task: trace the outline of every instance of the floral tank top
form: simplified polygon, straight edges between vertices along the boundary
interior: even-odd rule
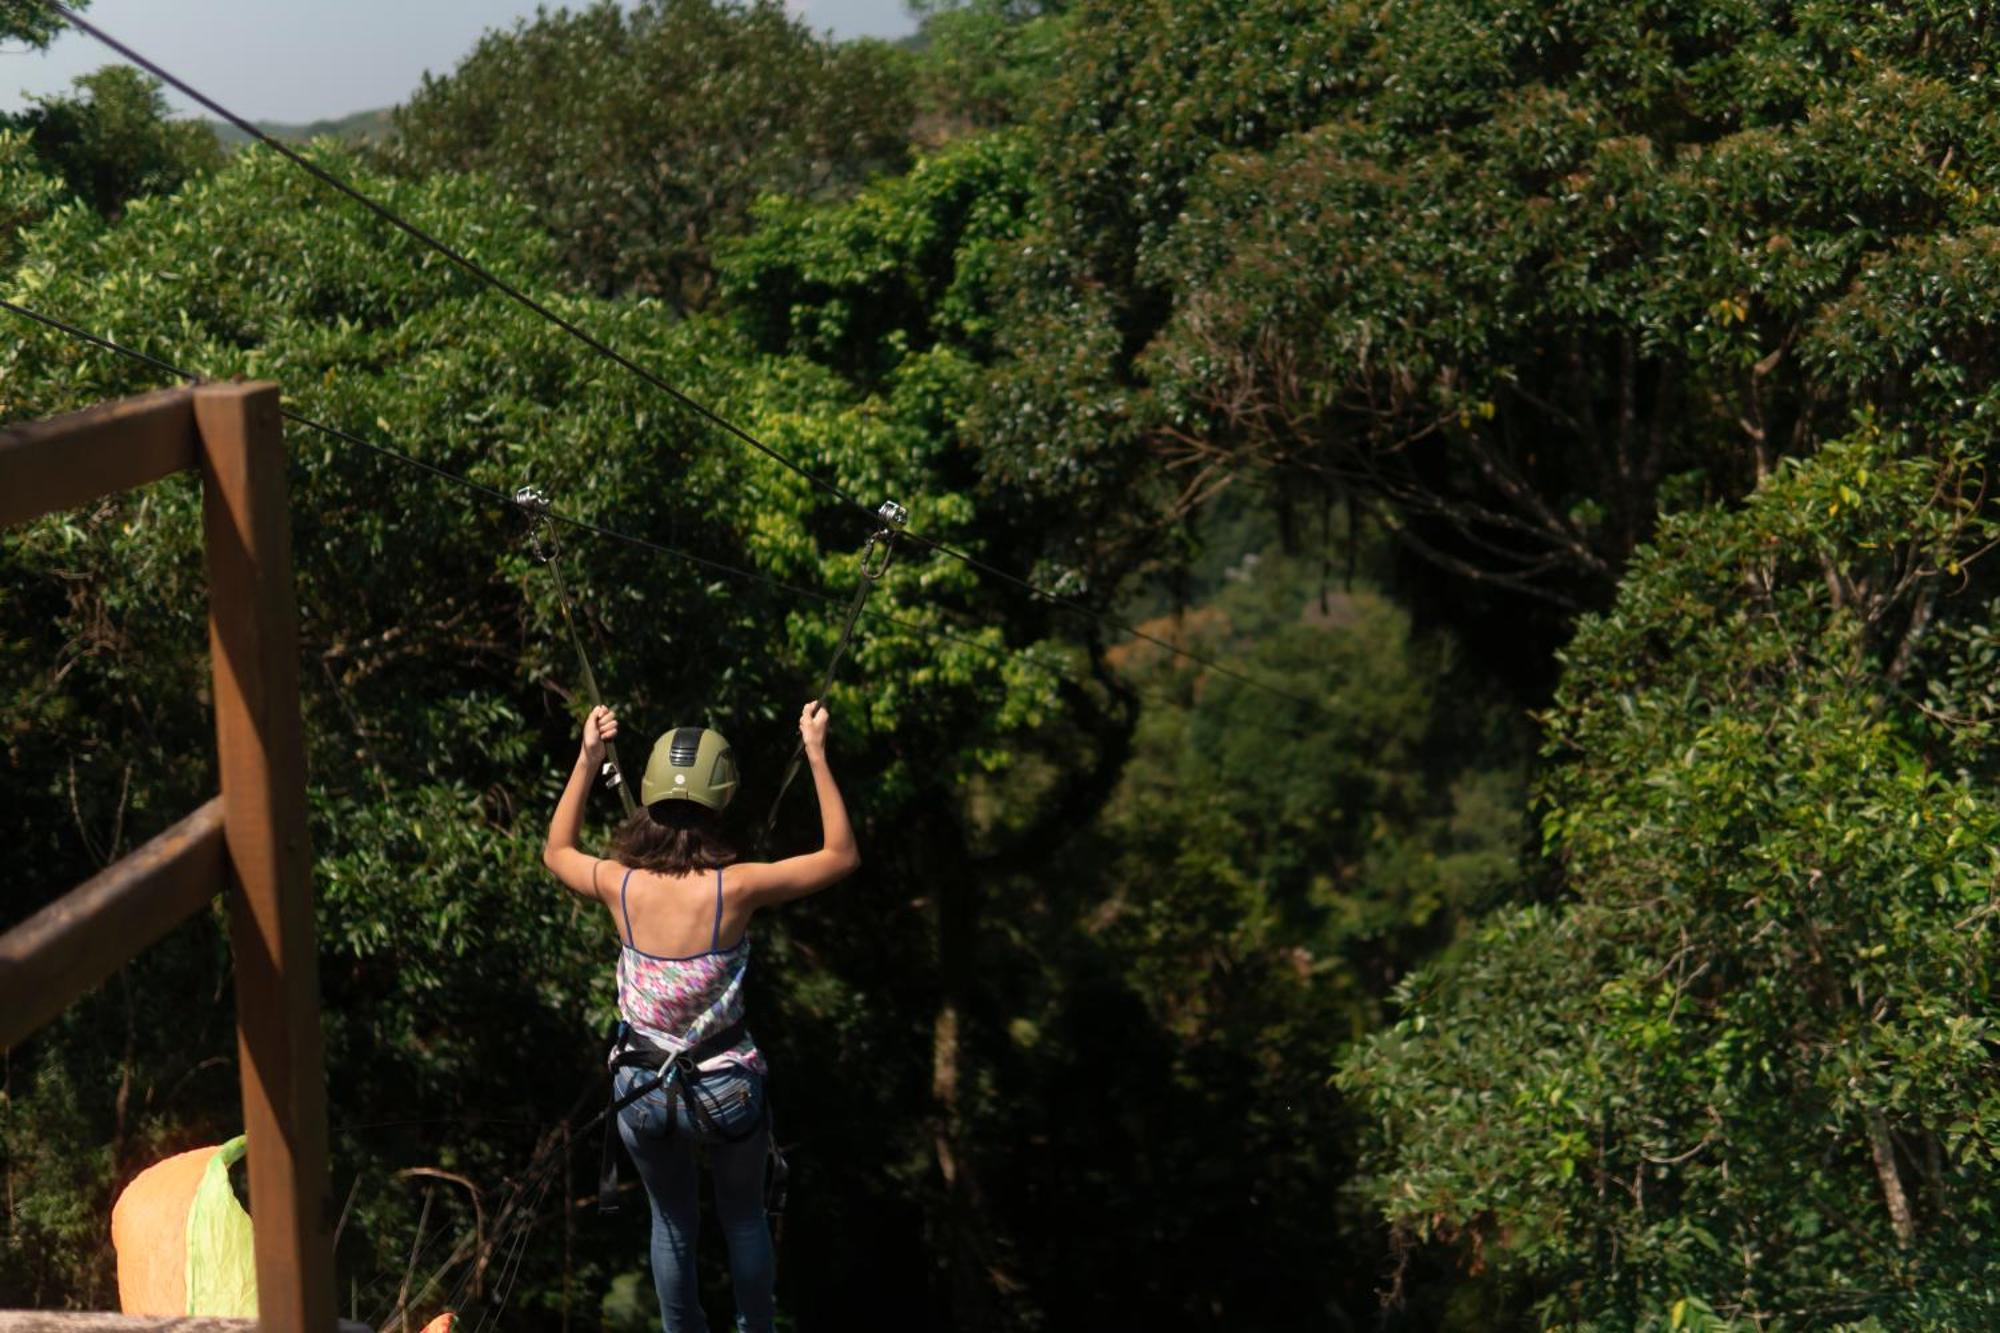
[[[743,984],[750,952],[748,934],[728,949],[718,948],[722,909],[722,871],[716,871],[716,913],[709,951],[679,958],[648,954],[634,946],[626,893],[632,871],[628,868],[620,887],[620,906],[624,927],[617,972],[620,1016],[636,1031],[659,1046],[684,1051],[739,1021],[743,1015]],[[767,1072],[763,1058],[747,1030],[733,1046],[703,1060],[700,1067],[708,1070],[733,1063],[760,1074]]]

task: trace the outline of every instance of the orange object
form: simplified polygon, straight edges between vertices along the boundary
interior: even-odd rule
[[[184,1316],[187,1312],[187,1220],[194,1195],[217,1148],[209,1146],[177,1154],[141,1172],[120,1194],[112,1210],[112,1239],[116,1253],[120,1307],[125,1314]]]
[[[451,1312],[445,1312],[440,1314],[426,1325],[421,1333],[451,1333],[455,1326],[456,1318],[455,1314]]]

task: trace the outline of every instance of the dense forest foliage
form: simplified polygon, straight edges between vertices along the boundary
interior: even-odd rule
[[[866,869],[839,889],[758,921],[751,1012],[796,1180],[778,1291],[787,1327],[1962,1331],[2000,1321],[2000,1089],[1993,1076],[2000,823],[1991,468],[2000,247],[2000,37],[1980,10],[1749,0],[1352,5],[1286,0],[930,0],[914,41],[830,43],[768,0],[642,0],[536,13],[416,90],[381,144],[316,143],[313,158],[840,488],[905,503],[922,533],[1152,636],[1134,636],[913,542],[899,551],[832,694],[834,765],[857,816]],[[299,428],[288,435],[343,1311],[382,1329],[452,1304],[507,1328],[650,1328],[643,1208],[595,1209],[595,1146],[566,1137],[600,1095],[614,934],[550,883],[537,854],[584,704],[553,584],[510,505]],[[753,834],[857,580],[858,516],[261,147],[226,151],[117,65],[0,122],[0,294],[202,375],[275,380],[295,410],[494,489],[542,485],[564,513],[650,544],[571,530],[562,559],[606,689],[637,735],[698,721],[728,733],[747,763],[740,831]],[[0,535],[1,820],[19,862],[0,922],[10,925],[188,811],[214,788],[198,491],[175,480]],[[110,1308],[109,1200],[147,1163],[237,1131],[228,952],[218,907],[143,955],[0,1067],[0,1306]],[[162,385],[162,372],[4,315],[0,425]],[[0,0],[0,36],[45,43],[57,21],[37,0]],[[781,850],[813,836],[802,791],[779,828]],[[710,1317],[731,1308],[712,1242]]]

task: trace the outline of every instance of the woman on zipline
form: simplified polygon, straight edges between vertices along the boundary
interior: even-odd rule
[[[824,889],[855,871],[860,857],[842,799],[825,757],[828,714],[815,700],[804,707],[798,725],[820,805],[823,845],[818,851],[772,863],[744,862],[723,835],[721,816],[738,787],[734,753],[720,733],[700,727],[674,728],[653,746],[641,788],[643,804],[615,831],[606,859],[588,855],[576,846],[589,788],[619,727],[611,709],[593,708],[583,727],[581,749],[549,827],[543,861],[571,892],[605,905],[622,940],[617,975],[620,1011],[627,1030],[613,1088],[616,1101],[668,1068],[669,1081],[622,1107],[617,1127],[645,1185],[652,1213],[651,1260],[665,1333],[706,1333],[695,1264],[698,1216],[695,1144],[706,1145],[714,1175],[716,1207],[727,1244],[739,1329],[762,1333],[773,1329],[775,1261],[763,1194],[769,1130],[765,1099],[765,1061],[743,1024],[743,985],[749,953],[748,925],[755,912]]]

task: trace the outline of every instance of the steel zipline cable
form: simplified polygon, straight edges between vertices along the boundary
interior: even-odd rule
[[[689,411],[873,520],[876,512],[843,487],[807,469],[468,256],[405,218],[58,2],[46,0],[48,7],[76,29],[174,88],[258,142],[275,151],[324,184],[365,207],[369,211],[666,395]],[[956,560],[974,570],[1000,580],[1052,606],[1106,628],[1146,642],[1252,688],[1322,712],[1326,704],[1276,686],[1096,610],[920,532],[904,530],[901,539]]]
[[[848,490],[808,470],[624,354],[473,259],[405,218],[106,32],[56,0],[46,0],[50,8],[74,28],[99,42],[132,64],[162,80],[253,139],[280,154],[324,184],[362,205],[385,221],[630,372],[692,412],[816,486],[872,518],[874,511]]]
[[[668,557],[724,577],[765,586],[789,595],[834,605],[850,605],[845,598],[650,540],[551,508],[547,512],[548,519],[573,529]],[[518,504],[515,495],[282,406],[279,414],[288,421],[441,480],[512,510]],[[190,384],[201,383],[205,378],[159,357],[126,346],[1,296],[0,308],[98,348],[168,373]],[[1064,675],[1056,667],[1020,650],[1002,647],[912,622],[883,612],[866,610],[860,614],[919,638],[971,648],[998,659],[1018,661],[1058,679]]]

